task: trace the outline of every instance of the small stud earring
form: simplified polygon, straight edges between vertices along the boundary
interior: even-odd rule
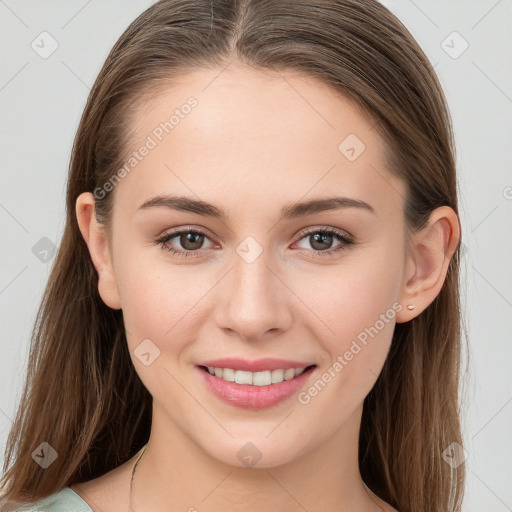
[[[416,307],[414,305],[410,304],[408,305],[407,306],[408,310],[412,310]]]

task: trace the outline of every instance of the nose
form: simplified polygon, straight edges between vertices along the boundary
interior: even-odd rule
[[[288,329],[292,321],[293,317],[289,300],[293,294],[280,277],[264,251],[256,260],[249,263],[237,255],[234,256],[234,266],[227,276],[219,283],[215,305],[214,319],[218,327],[230,334],[236,333],[239,337],[247,341],[254,341],[278,335]]]

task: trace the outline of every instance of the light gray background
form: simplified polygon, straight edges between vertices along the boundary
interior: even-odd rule
[[[469,373],[464,390],[464,428],[468,460],[468,479],[464,511],[512,511],[512,397],[511,372],[512,242],[511,218],[512,198],[512,175],[510,168],[512,113],[512,0],[458,1],[382,0],[412,32],[434,65],[450,103],[457,143],[461,221],[464,248],[462,290],[469,332]],[[127,25],[152,2],[148,0],[62,0],[56,1],[0,0],[0,36],[2,64],[0,73],[1,149],[0,227],[2,240],[0,286],[1,357],[0,362],[0,458],[3,452],[26,370],[30,332],[50,269],[51,251],[46,263],[34,254],[33,247],[48,248],[49,242],[58,245],[64,224],[65,183],[72,141],[88,92],[109,50]],[[60,46],[45,60],[30,46],[44,30],[51,34]],[[466,40],[470,47],[456,58]]]

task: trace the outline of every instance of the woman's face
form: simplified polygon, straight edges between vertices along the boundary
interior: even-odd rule
[[[239,466],[247,465],[247,453],[262,467],[279,466],[358,426],[363,400],[374,385],[388,353],[396,320],[406,269],[403,205],[406,186],[384,169],[384,146],[376,130],[347,99],[317,80],[292,73],[268,74],[233,66],[228,70],[197,70],[145,104],[131,121],[136,131],[130,143],[125,171],[115,186],[111,246],[116,295],[123,312],[132,362],[154,400],[153,431],[164,437],[178,433],[218,461]],[[226,357],[252,362],[267,358],[287,360],[294,367],[316,366],[300,375],[300,381],[249,386],[221,381],[197,366]],[[283,361],[272,366],[263,360],[258,379],[279,378]],[[219,362],[217,366],[239,370],[242,362]],[[238,381],[254,375],[238,373]]]

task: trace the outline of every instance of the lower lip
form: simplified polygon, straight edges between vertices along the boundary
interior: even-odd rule
[[[244,385],[226,381],[210,373],[197,365],[197,369],[201,375],[209,389],[219,398],[225,402],[235,406],[247,409],[261,409],[270,407],[287,399],[300,390],[315,370],[316,366],[310,368],[302,373],[298,376],[280,383],[263,386]]]

